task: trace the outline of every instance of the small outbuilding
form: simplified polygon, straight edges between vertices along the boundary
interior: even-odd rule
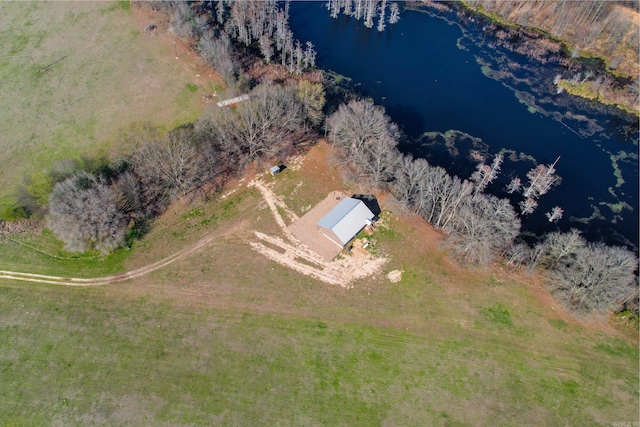
[[[371,194],[355,194],[351,197],[354,199],[361,200],[369,209],[375,216],[374,221],[377,221],[381,213],[381,208],[375,195]]]
[[[274,166],[270,168],[270,173],[273,177],[274,176],[280,173],[280,167],[278,166]]]
[[[296,221],[286,228],[300,241],[327,261],[331,261],[343,251],[352,241],[355,236],[364,228],[377,220],[375,213],[361,200],[349,197],[341,191],[333,191]]]
[[[337,245],[343,247],[349,243],[364,227],[370,224],[374,221],[376,216],[367,206],[362,200],[348,197],[344,199],[321,219],[316,223],[322,234]]]

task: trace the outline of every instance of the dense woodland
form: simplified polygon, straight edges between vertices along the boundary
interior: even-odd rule
[[[337,151],[341,167],[350,179],[375,191],[388,191],[403,208],[414,213],[445,233],[444,241],[455,258],[466,264],[488,266],[496,262],[547,272],[549,289],[572,312],[582,315],[611,312],[624,304],[637,312],[637,256],[628,249],[585,241],[577,231],[548,234],[533,246],[520,239],[521,218],[537,208],[537,200],[557,184],[556,164],[534,166],[524,177],[514,179],[506,190],[521,195],[519,205],[484,192],[499,175],[503,157],[480,159],[476,171],[468,178],[454,176],[422,159],[403,154],[396,148],[403,135],[381,107],[351,95],[333,111],[327,111],[324,85],[303,79],[293,82],[253,82],[244,72],[238,59],[239,55],[260,55],[265,63],[274,62],[295,74],[314,64],[312,48],[294,40],[286,22],[286,9],[280,10],[275,2],[244,2],[224,1],[209,4],[173,2],[160,5],[172,16],[173,25],[199,49],[204,59],[223,75],[228,86],[247,89],[251,99],[230,109],[212,109],[194,123],[182,126],[162,135],[149,124],[133,124],[120,138],[122,146],[130,148],[115,159],[59,162],[46,173],[33,175],[24,182],[19,197],[24,211],[34,217],[41,217],[69,251],[97,250],[105,254],[145,233],[151,222],[174,200],[211,196],[250,162],[283,158],[304,148],[301,143],[317,139],[323,130]],[[561,217],[563,210],[559,206],[546,214],[551,223]]]

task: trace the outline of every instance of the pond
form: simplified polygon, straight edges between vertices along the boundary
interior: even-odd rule
[[[566,94],[558,94],[553,83],[554,76],[568,71],[555,60],[540,62],[496,45],[480,18],[462,18],[454,12],[431,12],[403,10],[400,21],[381,32],[365,27],[362,22],[346,16],[331,18],[323,2],[293,2],[291,6],[290,24],[296,38],[313,43],[318,53],[316,65],[345,77],[351,89],[385,107],[387,112],[402,128],[407,137],[400,149],[426,159],[465,179],[476,168],[471,153],[481,153],[490,161],[499,151],[505,155],[501,179],[491,184],[488,191],[505,197],[504,185],[517,175],[524,181],[527,170],[539,163],[550,164],[558,157],[557,172],[562,178],[561,183],[541,198],[537,211],[523,219],[523,230],[537,235],[557,229],[579,228],[589,240],[603,240],[610,244],[623,244],[638,249],[638,192],[637,119],[612,107],[602,107]],[[544,214],[557,205],[564,209],[564,217],[556,224],[550,224]]]

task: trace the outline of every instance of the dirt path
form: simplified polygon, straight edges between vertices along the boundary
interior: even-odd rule
[[[326,261],[293,236],[287,229],[287,225],[278,211],[280,207],[293,221],[299,217],[260,180],[256,179],[249,183],[260,191],[276,221],[288,242],[279,237],[267,235],[256,230],[254,233],[259,242],[250,242],[251,247],[259,253],[277,262],[302,274],[313,277],[329,284],[350,288],[353,280],[379,273],[387,260],[383,258],[375,258],[363,251],[355,251],[350,255],[330,262]],[[167,266],[203,248],[216,239],[239,228],[243,224],[238,224],[231,229],[212,231],[196,242],[161,260],[137,269],[115,275],[92,278],[77,278],[0,270],[0,279],[69,286],[100,286],[118,283],[143,276]]]
[[[284,266],[300,273],[320,280],[328,284],[351,288],[351,281],[379,273],[387,260],[383,258],[375,258],[363,249],[355,250],[350,254],[333,261],[326,261],[307,246],[301,242],[288,230],[287,225],[277,209],[280,208],[294,221],[298,219],[297,215],[289,209],[282,199],[275,195],[267,185],[257,177],[248,184],[258,189],[266,202],[275,220],[288,242],[279,237],[267,235],[256,230],[253,231],[259,242],[250,242],[251,247],[259,253]]]
[[[217,230],[209,233],[196,242],[165,258],[149,265],[133,270],[115,275],[93,278],[75,278],[44,275],[11,271],[0,270],[0,279],[16,280],[29,282],[51,284],[70,286],[99,286],[117,283],[143,276],[167,266],[201,249],[216,239],[233,231],[237,226],[233,229],[223,231]]]

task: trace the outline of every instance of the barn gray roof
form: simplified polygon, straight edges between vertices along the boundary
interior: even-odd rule
[[[333,209],[318,222],[316,225],[329,229],[333,232],[343,245],[345,245],[374,218],[374,215],[361,200],[350,198],[345,198]]]

